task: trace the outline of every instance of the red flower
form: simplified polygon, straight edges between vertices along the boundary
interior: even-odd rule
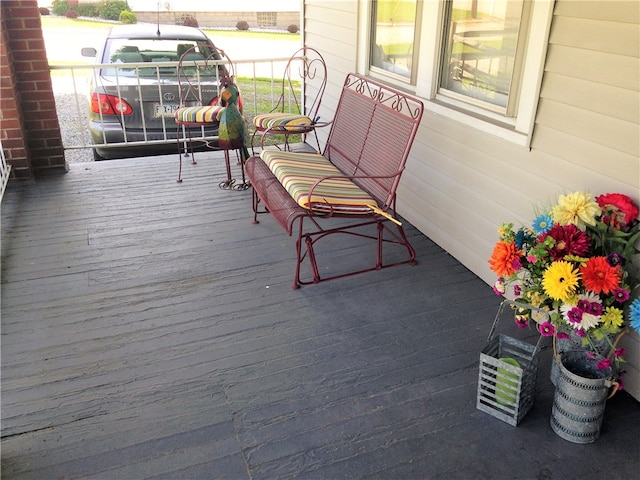
[[[602,221],[607,224],[615,228],[620,228],[626,226],[635,220],[639,212],[638,208],[629,197],[623,194],[615,193],[610,193],[596,197],[596,201],[603,211]]]
[[[568,255],[584,256],[588,253],[591,243],[590,239],[587,233],[580,230],[572,224],[562,226],[556,223],[552,228],[543,235],[538,238],[538,242],[541,243],[548,237],[555,239],[555,244],[550,251],[550,254],[554,260],[561,260]]]
[[[621,279],[621,270],[620,266],[612,267],[607,261],[606,257],[600,256],[596,257],[592,257],[587,261],[585,265],[580,268],[581,279],[584,284],[585,288],[597,294],[602,293],[608,294],[619,288]]]

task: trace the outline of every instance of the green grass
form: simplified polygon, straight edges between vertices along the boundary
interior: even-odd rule
[[[115,24],[108,22],[74,19],[70,19],[65,17],[46,15],[41,17],[42,28],[57,28],[72,29],[77,28],[101,30],[106,31]]]
[[[270,112],[275,106],[272,102],[277,101],[279,93],[278,84],[274,85],[272,95],[272,84],[270,79],[256,78],[254,83],[254,79],[249,77],[237,77],[236,82],[241,92],[243,92],[243,116],[252,134],[253,131],[253,119],[256,114]],[[265,145],[283,144],[285,138],[281,135],[271,135],[267,142],[265,139]],[[289,142],[294,143],[301,141],[301,135],[289,135]],[[255,106],[254,103],[254,87],[255,89]],[[301,88],[301,84],[296,86]],[[275,79],[276,82],[280,79]]]
[[[286,32],[273,32],[251,31],[229,30],[202,28],[203,31],[209,36],[218,38],[222,37],[227,38],[248,38],[260,40],[267,40],[290,41],[296,45],[300,43],[300,37],[299,33],[293,34]]]

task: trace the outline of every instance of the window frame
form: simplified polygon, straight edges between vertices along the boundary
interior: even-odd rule
[[[364,28],[360,29],[358,40],[359,44],[357,68],[359,73],[365,74],[409,91],[426,100],[425,110],[454,120],[484,132],[521,146],[530,147],[540,92],[555,0],[530,0],[529,23],[518,92],[516,115],[511,117],[438,93],[440,69],[444,37],[445,6],[443,0],[422,0],[422,16],[416,19],[416,28],[421,28],[418,36],[419,44],[414,46],[418,63],[415,73],[415,83],[399,82],[397,78],[374,69],[369,69],[373,1],[360,2],[359,19]]]
[[[373,75],[382,78],[392,78],[400,84],[409,85],[416,85],[417,79],[417,69],[413,67],[414,64],[418,64],[419,52],[417,49],[420,43],[421,31],[422,8],[423,0],[416,0],[416,17],[414,27],[414,44],[412,50],[411,62],[412,66],[409,76],[406,76],[389,71],[377,66],[371,65],[370,56],[367,59],[368,68]],[[374,4],[376,0],[369,0],[371,5],[370,10],[370,14],[368,19],[369,39],[368,46],[370,55],[373,48],[373,41],[374,36],[373,32],[375,20]]]

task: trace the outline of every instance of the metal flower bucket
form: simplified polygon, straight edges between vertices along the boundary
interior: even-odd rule
[[[477,408],[513,426],[517,426],[534,404],[535,387],[539,358],[541,335],[534,345],[502,334],[494,335],[497,326],[506,306],[535,310],[548,317],[546,312],[521,303],[505,300],[501,304],[495,317],[488,339],[488,345],[481,351],[480,358],[477,397]]]
[[[595,366],[599,358],[590,358],[585,350],[577,350],[561,353],[555,372],[555,393],[550,424],[554,432],[562,438],[571,442],[583,444],[594,442],[599,437],[605,409],[606,400],[612,396],[618,390],[618,383],[609,379],[612,374],[612,368],[601,370]]]

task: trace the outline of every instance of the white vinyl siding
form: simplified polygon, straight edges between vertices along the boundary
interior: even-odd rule
[[[627,194],[640,203],[640,1],[609,1],[603,2],[557,0],[554,5],[540,94],[532,100],[538,105],[530,148],[526,149],[432,109],[425,113],[399,188],[399,213],[491,286],[496,279],[487,262],[497,238],[497,228],[504,222],[531,222],[535,206],[550,205],[562,191],[585,190],[596,194],[615,192]],[[349,0],[305,0],[307,22],[311,25],[305,42],[325,53],[329,67],[329,81],[337,87],[348,72],[363,67],[355,43],[361,42],[367,19],[359,17],[358,2]],[[634,377],[630,383],[637,386],[632,395],[640,399],[640,379]],[[639,362],[631,364],[634,372],[640,372]],[[335,106],[335,98],[329,98],[326,107]],[[627,356],[633,359],[639,356],[637,350]],[[535,31],[531,34],[547,36],[546,32]],[[418,90],[418,95],[428,97],[429,93]],[[430,261],[419,253],[418,261]]]
[[[304,23],[305,27],[304,36],[305,44],[319,50],[327,63],[328,71],[327,85],[320,109],[321,121],[328,121],[332,119],[341,91],[342,84],[348,73],[356,71],[357,45],[357,1],[353,0],[328,1],[322,0],[305,0],[303,10]],[[326,140],[328,133],[328,128],[318,130],[318,135],[321,141]]]

